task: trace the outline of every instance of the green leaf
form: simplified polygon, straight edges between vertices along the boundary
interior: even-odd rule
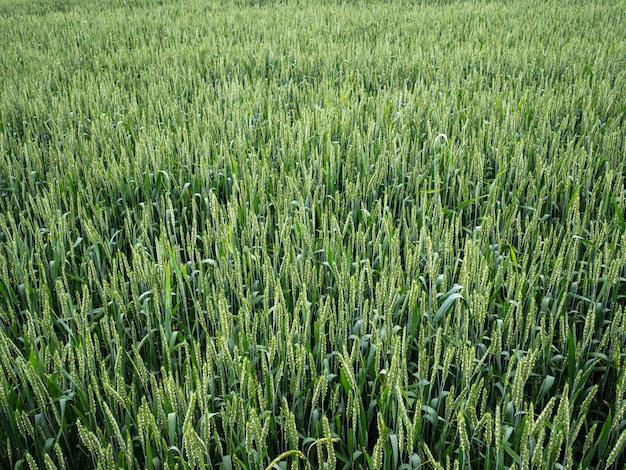
[[[546,375],[543,385],[541,394],[539,398],[542,398],[548,394],[554,384],[555,381],[555,377],[550,375]]]
[[[393,468],[397,468],[398,466],[399,452],[399,447],[398,438],[397,434],[389,434],[389,439],[391,444],[393,461]]]
[[[576,373],[576,346],[571,328],[568,328],[568,352],[567,356],[568,370],[568,378],[571,387],[575,379]]]
[[[221,467],[222,470],[233,470],[233,466],[232,459],[231,455],[225,455],[223,458],[222,462]]]
[[[168,422],[169,442],[170,446],[174,446],[177,442],[177,430],[178,422],[177,415],[174,411],[168,414]]]
[[[598,459],[603,460],[608,457],[608,451],[607,444],[611,429],[612,417],[612,413],[610,408],[608,414],[597,440],[597,444],[598,454],[597,452]]]
[[[456,300],[464,298],[462,294],[459,292],[462,288],[462,286],[455,284],[442,298],[442,303],[432,320],[432,324],[434,327],[437,326],[443,317],[450,309],[453,305]]]

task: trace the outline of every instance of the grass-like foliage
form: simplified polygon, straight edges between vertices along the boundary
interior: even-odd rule
[[[130,468],[373,469],[622,469],[626,464],[626,8],[624,1],[348,1],[0,0],[0,467],[10,469]]]

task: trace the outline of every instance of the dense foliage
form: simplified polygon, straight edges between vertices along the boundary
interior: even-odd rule
[[[622,1],[273,2],[267,1],[0,0],[0,465],[4,468],[279,468],[519,468],[624,468],[626,440],[626,4]]]

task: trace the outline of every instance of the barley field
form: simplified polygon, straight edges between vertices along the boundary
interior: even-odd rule
[[[0,0],[0,469],[286,469],[624,469],[626,457],[626,1],[180,0]]]

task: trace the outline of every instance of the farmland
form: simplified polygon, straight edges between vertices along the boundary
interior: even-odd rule
[[[552,469],[622,469],[626,464],[626,6],[625,1],[374,1],[0,0],[0,469],[134,468],[287,469]]]

